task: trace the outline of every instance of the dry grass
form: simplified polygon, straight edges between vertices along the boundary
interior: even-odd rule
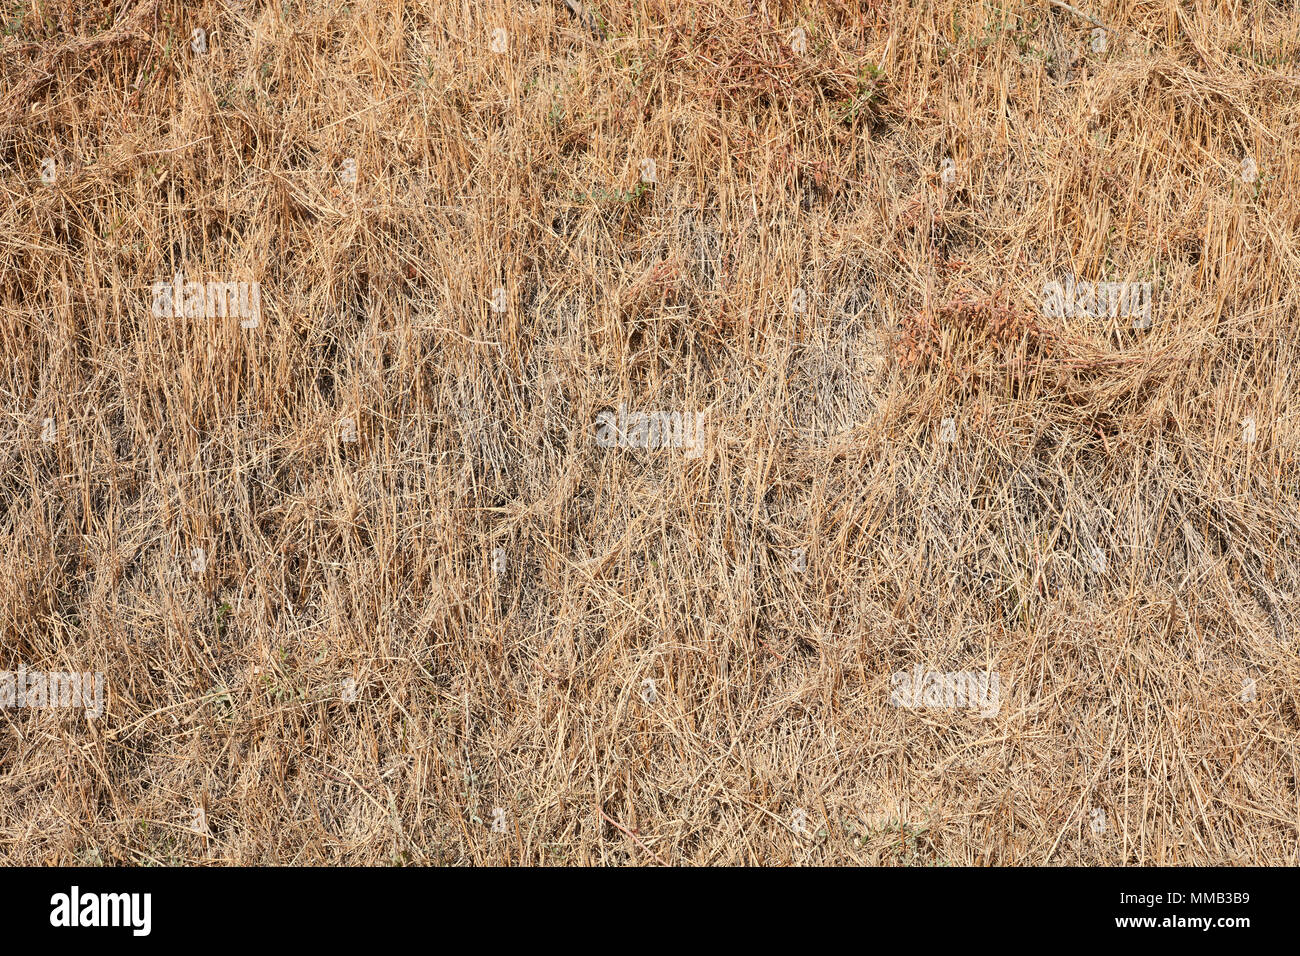
[[[3,0],[0,48],[0,669],[104,671],[109,702],[100,720],[69,710],[0,710],[0,859],[8,863],[1175,864],[1300,863],[1297,445],[1300,21],[1294,4],[1075,3],[1111,29],[1104,53],[1090,49],[1091,23],[1050,3],[596,0],[588,25],[563,2]],[[1041,316],[1042,283],[1064,276],[1154,282],[1152,324]],[[707,412],[704,453],[598,447],[592,423],[616,406]],[[192,279],[260,282],[262,322],[154,317],[150,285],[179,270]],[[998,714],[892,707],[890,675],[914,668],[1000,674]],[[188,47],[193,28],[212,31],[206,55]]]

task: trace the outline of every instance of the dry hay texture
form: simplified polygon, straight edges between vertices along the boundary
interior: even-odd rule
[[[1007,2],[680,0],[464,0],[3,0],[0,56],[0,670],[102,672],[106,709],[0,709],[0,858],[4,863],[769,865],[1298,864],[1297,386],[1300,16],[1294,3],[1149,0]],[[1065,278],[1152,283],[1151,319],[1047,314],[1043,284]],[[153,284],[182,272],[186,281],[259,283],[260,324],[201,314],[157,315]],[[698,452],[599,443],[597,416],[618,409],[705,414]],[[896,706],[895,673],[996,673],[997,708]]]

